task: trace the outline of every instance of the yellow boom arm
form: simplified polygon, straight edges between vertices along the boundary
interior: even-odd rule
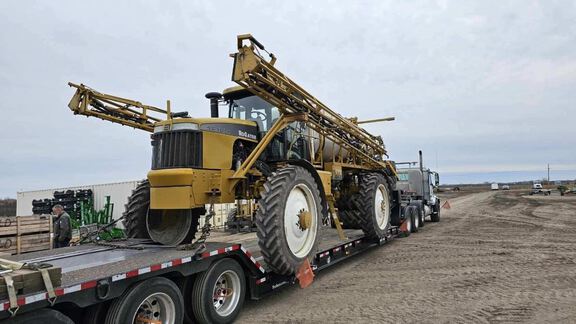
[[[132,100],[98,92],[82,84],[78,85],[73,83],[68,83],[69,86],[76,88],[76,92],[67,106],[76,114],[95,117],[115,123],[140,129],[150,132],[154,132],[154,123],[171,118],[170,107],[169,100],[166,110],[161,109],[153,106],[145,105],[137,101]],[[152,112],[156,116],[151,116]]]
[[[351,120],[342,116],[329,108],[273,66],[276,60],[273,54],[269,53],[271,60],[267,61],[261,56],[259,49],[265,51],[264,46],[249,34],[238,35],[238,52],[232,55],[234,59],[234,64],[232,80],[242,86],[249,91],[267,101],[278,108],[282,114],[305,113],[308,117],[308,126],[334,142],[341,145],[352,154],[359,163],[375,168],[386,168],[387,164],[383,161],[382,156],[387,154],[381,138],[370,134]],[[245,45],[246,40],[249,44]]]

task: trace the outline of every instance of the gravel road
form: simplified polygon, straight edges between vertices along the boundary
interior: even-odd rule
[[[306,323],[399,323],[507,323],[511,322],[546,323],[576,323],[576,197],[545,196],[523,196],[520,191],[474,193],[450,199],[451,209],[442,211],[442,222],[428,223],[421,231],[407,238],[395,240],[389,245],[374,249],[321,273],[310,288],[289,287],[263,300],[246,302],[238,323],[269,323],[273,322]]]

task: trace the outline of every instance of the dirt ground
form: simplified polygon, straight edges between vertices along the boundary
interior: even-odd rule
[[[496,191],[449,193],[451,209],[442,211],[441,223],[428,223],[421,231],[407,238],[394,240],[391,244],[367,252],[321,273],[310,288],[288,287],[261,301],[247,301],[239,319],[238,323],[273,322],[306,323],[346,323],[351,322],[396,323],[401,322],[424,323],[505,323],[512,322],[545,323],[576,323],[576,196],[528,196],[525,191]]]

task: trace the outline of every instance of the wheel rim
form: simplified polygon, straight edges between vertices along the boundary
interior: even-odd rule
[[[284,216],[284,225],[287,244],[291,252],[297,257],[302,258],[307,256],[312,249],[316,240],[317,226],[317,217],[318,215],[316,202],[310,189],[305,184],[297,184],[290,192],[286,202]],[[299,220],[299,215],[304,212],[310,213],[310,227],[303,229]]]
[[[141,302],[136,311],[133,317],[133,323],[148,323],[152,320],[159,321],[164,324],[175,324],[176,312],[176,306],[172,299],[166,293],[155,293],[150,295]]]
[[[420,219],[419,217],[415,217],[415,228],[419,228],[420,224]]]
[[[149,210],[146,219],[146,224],[148,232],[153,241],[166,245],[176,245],[182,243],[190,230],[192,223],[192,218],[191,211],[187,210]]]
[[[236,309],[242,292],[241,289],[240,279],[237,273],[228,269],[220,275],[216,281],[213,290],[213,305],[217,314],[223,317],[230,315]]]
[[[376,222],[379,228],[383,230],[387,227],[390,215],[388,190],[384,184],[380,184],[376,191],[375,199],[374,210],[376,217]]]

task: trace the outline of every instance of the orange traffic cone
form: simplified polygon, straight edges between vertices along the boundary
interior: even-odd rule
[[[312,284],[314,276],[314,274],[309,261],[307,258],[302,264],[298,270],[297,274],[296,272],[296,277],[299,281],[300,286],[301,288],[305,288]]]
[[[447,200],[442,206],[442,208],[447,209],[451,209],[451,207],[449,201]]]

